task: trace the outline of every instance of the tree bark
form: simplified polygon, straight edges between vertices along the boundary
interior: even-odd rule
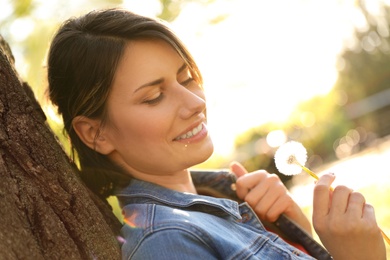
[[[117,237],[121,224],[115,217],[108,206],[88,190],[78,177],[77,169],[63,150],[53,133],[47,125],[44,113],[36,100],[30,87],[21,81],[15,69],[13,57],[8,45],[0,35],[0,259],[120,259],[120,251]]]

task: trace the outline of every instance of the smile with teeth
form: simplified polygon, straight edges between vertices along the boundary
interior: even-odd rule
[[[199,133],[202,129],[203,128],[203,124],[201,124],[199,125],[190,131],[187,132],[187,133],[180,136],[174,139],[177,140],[181,140],[190,138],[194,136]]]

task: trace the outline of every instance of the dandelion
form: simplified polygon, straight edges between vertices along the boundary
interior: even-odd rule
[[[307,152],[305,148],[301,143],[294,141],[289,141],[279,147],[275,154],[275,163],[278,170],[282,173],[286,175],[296,175],[302,172],[302,169],[313,177],[318,180],[318,176],[313,172],[305,166],[307,159]]]

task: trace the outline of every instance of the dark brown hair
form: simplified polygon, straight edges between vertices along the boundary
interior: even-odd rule
[[[49,95],[52,102],[58,107],[58,111],[62,116],[64,124],[64,129],[70,138],[73,158],[77,155],[79,161],[82,179],[91,190],[103,197],[111,195],[113,188],[125,180],[129,180],[130,174],[125,172],[106,157],[85,145],[78,136],[72,127],[72,121],[77,115],[95,119],[100,119],[103,123],[106,119],[106,104],[116,70],[123,54],[126,44],[130,41],[140,39],[161,39],[169,43],[183,59],[188,66],[194,78],[198,83],[202,85],[202,78],[198,68],[191,55],[183,44],[171,30],[163,22],[150,18],[141,16],[124,9],[106,9],[98,11],[93,11],[83,16],[76,18],[72,18],[64,22],[55,35],[50,47],[48,57],[48,71]]]

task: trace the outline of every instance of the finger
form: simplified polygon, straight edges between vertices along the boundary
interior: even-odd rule
[[[340,215],[346,213],[350,196],[350,195],[353,191],[353,190],[345,186],[337,186],[334,190],[333,194],[332,195],[332,199],[330,209],[330,214],[335,214]]]
[[[248,189],[249,190],[253,189],[255,186],[260,185],[262,181],[268,177],[269,173],[264,170],[257,170],[259,171],[252,172],[245,175],[237,179],[237,183],[236,183],[238,187],[244,187]]]
[[[267,177],[268,173],[265,171],[258,171],[247,174],[246,174],[236,180],[236,191],[239,198],[244,199],[250,191],[256,187],[256,186],[261,185],[262,181]]]
[[[377,225],[376,220],[374,207],[371,204],[365,203],[363,207],[363,219],[364,219],[369,223],[376,226]]]
[[[255,209],[256,213],[263,219],[272,222],[276,221],[279,216],[284,212],[286,211],[287,205],[287,196],[282,196],[284,195],[279,192],[268,192],[269,196],[265,197],[262,198],[258,203]]]
[[[254,185],[255,184],[245,198],[245,201],[255,203],[264,197],[267,199],[270,198],[277,197],[288,192],[286,188],[278,176],[274,174],[270,174],[265,171],[259,171],[248,175],[247,179],[251,178]]]
[[[366,200],[365,202],[365,200],[364,196],[360,193],[356,192],[352,192],[349,197],[346,213],[351,215],[352,216],[357,216],[361,218],[363,216],[363,212]]]
[[[246,169],[238,162],[232,162],[230,165],[230,170],[235,174],[237,178],[239,178],[244,175],[248,173]]]
[[[277,203],[277,198],[275,197],[269,197],[266,199],[262,199],[257,203],[255,208],[254,209],[256,213],[260,218],[262,220],[264,220],[272,222],[276,221],[277,217],[278,216],[282,213],[280,208],[273,208],[273,205]]]
[[[335,176],[331,174],[324,174],[324,175],[320,177],[316,184],[314,189],[313,200],[313,219],[316,218],[325,216],[329,213],[330,201],[330,188],[335,178]]]
[[[284,213],[285,215],[289,216],[289,213],[292,211],[288,212],[288,207],[291,206],[291,199],[286,196],[279,198],[272,206],[268,211],[266,216],[269,221],[274,222],[278,219],[280,215]]]
[[[245,201],[249,203],[255,210],[257,214],[264,218],[269,212],[269,209],[273,207],[276,202],[287,193],[287,190],[277,175],[272,174],[268,174],[265,170],[262,175],[262,176],[266,177],[260,181],[256,186],[251,189],[245,197]]]
[[[276,195],[268,190],[270,190],[270,185],[269,181],[265,181],[266,177],[263,178],[258,178],[260,179],[252,178],[252,182],[253,181],[257,182],[255,186],[251,188],[245,196],[245,201],[253,208],[257,208],[258,212],[256,213],[260,213],[260,209],[262,209],[261,215],[269,206],[266,205],[267,201],[272,200],[273,200],[272,197]],[[250,177],[258,177],[254,175]]]

